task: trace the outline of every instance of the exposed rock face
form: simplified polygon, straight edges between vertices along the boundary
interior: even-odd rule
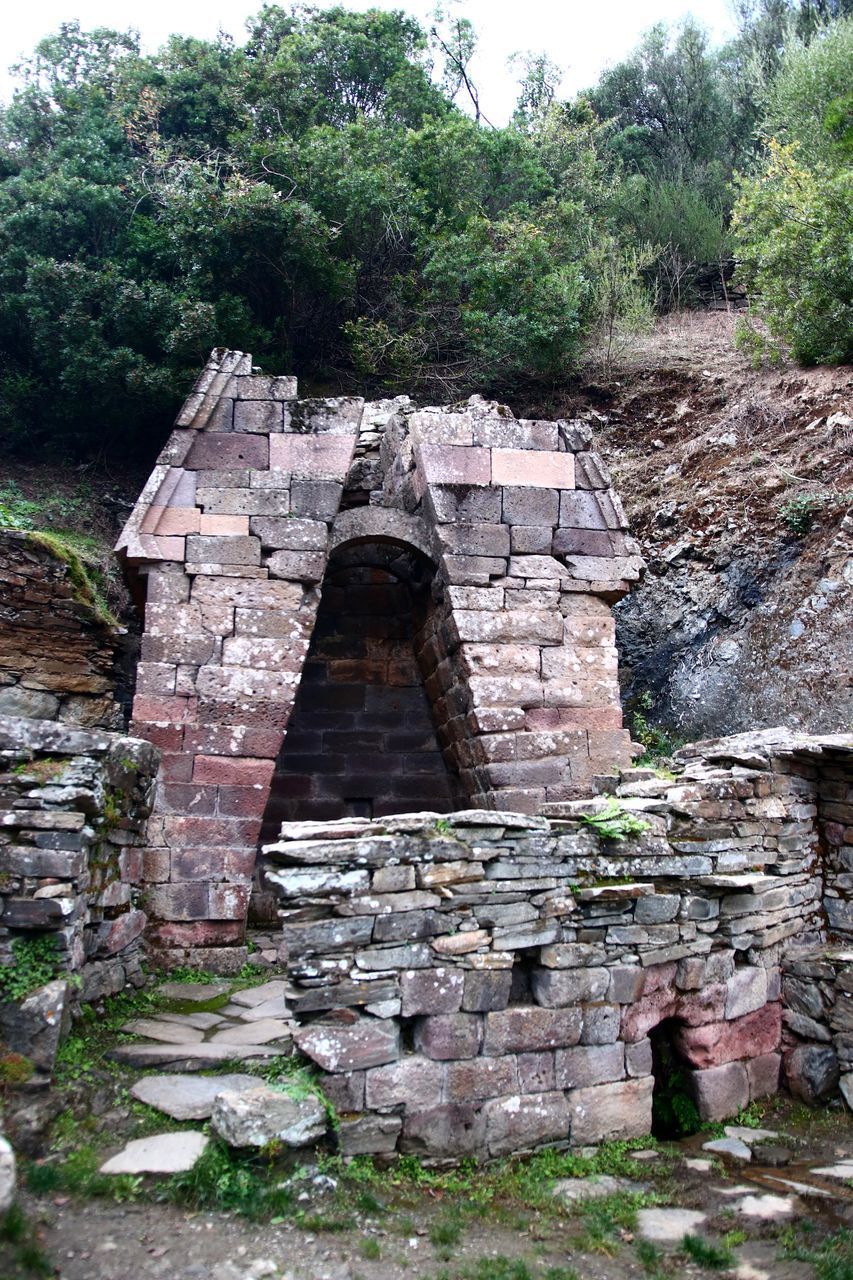
[[[118,634],[99,617],[92,600],[74,579],[67,563],[35,535],[0,529],[0,716],[59,720],[69,724],[120,730],[123,726],[122,710],[116,699]]]

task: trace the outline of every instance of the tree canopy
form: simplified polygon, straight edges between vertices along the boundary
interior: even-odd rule
[[[248,23],[245,42],[172,37],[155,55],[143,54],[134,35],[67,23],[43,40],[19,70],[20,88],[0,116],[0,430],[6,449],[84,455],[115,447],[148,455],[165,431],[181,390],[213,344],[246,349],[273,372],[295,371],[313,387],[356,385],[454,396],[476,389],[499,392],[525,378],[565,379],[578,364],[591,333],[620,319],[602,315],[602,298],[631,299],[626,314],[639,315],[642,291],[662,307],[685,301],[695,265],[729,259],[733,171],[759,172],[762,160],[760,113],[796,165],[849,139],[849,90],[825,85],[823,22],[848,0],[745,0],[742,32],[726,50],[712,50],[697,24],[652,28],[633,54],[572,103],[557,99],[558,67],[544,54],[522,58],[518,107],[509,126],[494,129],[482,115],[468,65],[477,38],[467,19],[439,17],[431,33],[401,12],[266,6]],[[766,225],[740,203],[738,227]]]

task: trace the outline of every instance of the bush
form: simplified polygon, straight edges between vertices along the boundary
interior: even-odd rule
[[[742,279],[748,290],[753,311],[766,321],[771,336],[788,347],[795,358],[804,364],[839,364],[853,359],[853,175],[849,163],[849,125],[844,107],[846,79],[853,57],[853,23],[852,19],[835,24],[807,47],[798,45],[787,55],[769,100],[766,121],[773,134],[767,142],[762,170],[755,176],[741,179],[733,219]],[[755,329],[749,338],[754,347],[757,341]]]

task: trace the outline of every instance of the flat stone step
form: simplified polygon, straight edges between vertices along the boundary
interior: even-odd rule
[[[278,997],[284,998],[287,988],[285,980],[276,979],[254,987],[234,991],[231,995],[231,1003],[242,1006],[253,1007],[261,1004],[271,999]]]
[[[158,1022],[170,1022],[188,1025],[206,1031],[223,1022],[223,1015],[208,1012],[176,1013],[160,1012],[155,1016]]]
[[[216,1043],[202,1043],[186,1045],[144,1044],[128,1044],[116,1046],[109,1055],[113,1060],[143,1068],[160,1065],[168,1065],[175,1071],[190,1071],[203,1069],[208,1065],[231,1061],[272,1058],[286,1051],[287,1046],[249,1045],[223,1041]]]
[[[104,1163],[98,1171],[103,1174],[113,1175],[126,1174],[137,1175],[146,1173],[159,1174],[173,1174],[187,1171],[192,1168],[207,1147],[209,1140],[206,1135],[198,1131],[189,1130],[152,1136],[131,1141],[119,1152]]]
[[[204,1031],[183,1022],[160,1021],[155,1019],[144,1018],[131,1021],[120,1028],[123,1033],[141,1036],[168,1044],[183,1045],[201,1042],[204,1038]]]
[[[239,1016],[243,1021],[252,1022],[273,1018],[287,1018],[291,1012],[283,995],[279,995],[266,1000],[262,1003],[251,1007],[244,1008]]]
[[[263,1045],[275,1040],[290,1036],[291,1024],[281,1019],[263,1019],[253,1022],[249,1022],[238,1025],[234,1024],[216,1032],[207,1043],[211,1045],[222,1043],[229,1043],[233,1045]]]
[[[663,1245],[679,1246],[686,1234],[694,1234],[707,1220],[708,1215],[699,1211],[676,1208],[650,1208],[639,1210],[637,1216],[637,1227],[639,1235],[644,1239]]]
[[[164,999],[176,1001],[187,1001],[195,1003],[203,1003],[217,998],[227,993],[230,989],[229,984],[219,983],[184,983],[172,981],[167,981],[156,988],[155,993]]]
[[[239,1093],[259,1087],[258,1077],[245,1074],[226,1074],[211,1076],[176,1074],[159,1074],[141,1077],[132,1087],[130,1092],[133,1097],[177,1120],[207,1119],[212,1113],[215,1099],[222,1091]]]

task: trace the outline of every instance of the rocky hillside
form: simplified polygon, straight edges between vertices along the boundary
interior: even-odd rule
[[[587,416],[596,426],[597,446],[608,459],[648,565],[645,581],[617,610],[625,702],[629,711],[685,740],[781,724],[812,731],[849,730],[853,705],[853,512],[853,370],[784,367],[756,372],[732,345],[733,317],[712,311],[670,319],[628,353],[609,386],[590,385],[524,406],[525,412]]]

